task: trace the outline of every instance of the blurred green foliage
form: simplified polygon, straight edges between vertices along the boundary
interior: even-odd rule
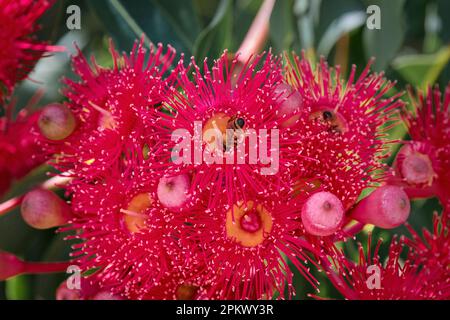
[[[398,82],[396,90],[401,91],[408,84],[424,89],[427,85],[438,84],[443,87],[450,81],[450,68],[448,63],[450,56],[450,0],[277,0],[273,11],[267,47],[276,52],[305,50],[308,57],[315,58],[323,55],[331,65],[340,64],[345,74],[349,72],[351,64],[356,64],[360,72],[372,56],[376,58],[373,69],[377,71],[384,71],[387,77]],[[108,50],[108,39],[112,38],[120,50],[129,51],[135,41],[145,33],[145,43],[170,44],[187,57],[194,56],[201,61],[204,57],[217,58],[225,48],[232,52],[237,50],[261,4],[260,0],[61,0],[41,19],[42,27],[37,37],[68,47],[69,52],[74,52],[74,41],[86,55],[94,54],[101,65],[110,66],[112,62]],[[53,231],[37,231],[29,228],[21,219],[17,209],[6,216],[0,218],[0,248],[14,253],[25,259],[37,261],[67,260],[70,249],[69,244],[63,241],[63,235],[55,235]],[[40,105],[61,100],[61,76],[74,77],[67,52],[42,59],[37,65],[29,80],[24,81],[15,92],[20,106],[24,106],[38,88],[46,90]],[[64,274],[39,276],[22,276],[0,284],[0,299],[53,299],[56,286],[63,280]],[[431,217],[433,210],[439,210],[439,204],[434,200],[414,202],[410,222],[417,230],[431,226]],[[325,297],[340,297],[324,277],[316,272],[318,279],[323,279],[319,294],[299,276],[294,279],[298,294],[296,299],[305,299],[310,292]],[[24,181],[19,182],[5,198],[24,192],[43,179],[46,167],[31,173]],[[81,9],[81,30],[68,30],[66,26],[66,8],[70,5],[78,5]],[[381,30],[369,30],[366,26],[367,6],[377,4],[381,10]],[[373,230],[374,237],[389,240],[394,233],[404,234],[407,230],[402,227],[394,230]],[[349,253],[356,259],[356,245],[350,242],[346,244]],[[364,244],[367,240],[367,233],[363,232],[358,237]],[[386,254],[387,246],[380,253]],[[401,136],[404,131],[394,133]]]

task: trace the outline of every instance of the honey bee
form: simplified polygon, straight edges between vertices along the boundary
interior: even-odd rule
[[[328,131],[338,133],[344,133],[348,130],[346,121],[345,120],[340,114],[331,109],[321,109],[323,110],[313,112],[310,117],[311,120],[316,120],[316,119],[326,124],[328,124],[329,128]]]
[[[243,129],[245,125],[245,121],[242,117],[234,116],[229,116],[223,113],[217,113],[210,118],[206,123],[203,128],[203,141],[208,144],[211,151],[218,150],[220,147],[219,143],[214,136],[207,135],[210,129],[218,130],[222,137],[220,141],[224,152],[231,149],[232,147],[237,145],[238,142],[241,142],[245,135]]]
[[[232,129],[234,130],[243,129],[245,125],[245,120],[242,118],[235,115],[236,116],[232,116],[228,121],[227,125],[227,129]]]
[[[241,117],[236,116],[238,115],[234,115],[228,120],[226,129],[230,129],[231,130],[227,130],[226,143],[224,146],[224,150],[229,150],[232,146],[236,146],[238,142],[242,142],[244,138],[244,134],[243,129],[245,125],[245,120]]]

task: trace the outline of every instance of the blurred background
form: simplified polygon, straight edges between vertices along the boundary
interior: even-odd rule
[[[442,88],[450,81],[450,18],[450,0],[277,0],[272,13],[266,49],[270,48],[277,54],[286,51],[304,52],[311,60],[322,56],[332,65],[341,65],[343,75],[347,75],[352,64],[356,64],[358,72],[362,71],[370,58],[375,56],[374,71],[384,71],[387,78],[397,81],[397,86],[390,94],[404,90],[408,83],[421,89],[436,83]],[[54,101],[63,101],[60,93],[62,76],[73,77],[68,53],[74,52],[74,42],[87,55],[93,54],[100,65],[107,67],[113,65],[108,50],[109,38],[113,39],[117,48],[122,51],[130,51],[135,40],[145,33],[145,42],[170,44],[187,57],[194,56],[201,61],[204,57],[217,58],[225,48],[232,52],[237,52],[263,0],[59,0],[41,20],[42,27],[37,37],[68,48],[68,52],[55,54],[39,61],[29,79],[22,82],[15,92],[19,108],[24,106],[38,90],[44,90],[44,95],[38,107]],[[71,245],[63,240],[64,235],[49,231],[37,231],[25,225],[17,211],[0,218],[0,248],[32,261],[50,261],[67,260]],[[0,284],[0,299],[54,299],[55,289],[65,278],[64,274],[34,276],[28,275],[16,277]],[[441,210],[436,200],[414,201],[409,223],[418,231],[423,227],[431,227],[431,217],[434,210]],[[17,182],[2,201],[33,188],[39,181],[44,181],[49,168],[44,166],[35,170],[22,180]],[[319,295],[297,274],[295,282],[298,294],[295,299],[304,299],[310,293],[325,297],[340,297],[321,275],[316,274],[321,283]],[[406,233],[405,226],[391,231],[366,228],[357,239],[364,244],[370,231],[376,239],[382,237],[387,243],[393,235]],[[69,16],[66,9],[73,4],[80,8],[81,30],[69,30],[66,23]],[[380,9],[381,30],[370,30],[365,24],[371,15],[366,9],[371,5],[378,5]],[[350,242],[344,245],[349,254],[356,259],[357,249],[356,243]],[[390,131],[391,137],[402,138],[406,131],[400,126]],[[386,256],[387,244],[380,253]]]

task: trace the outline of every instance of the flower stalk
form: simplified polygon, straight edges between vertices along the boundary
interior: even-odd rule
[[[0,281],[4,281],[12,277],[24,274],[40,274],[47,273],[64,272],[70,264],[70,262],[27,262],[8,252],[0,251]]]

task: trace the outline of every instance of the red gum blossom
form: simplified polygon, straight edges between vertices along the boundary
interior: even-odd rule
[[[406,222],[410,212],[410,203],[407,195],[401,187],[387,185],[379,188],[358,203],[351,213],[352,218],[366,224],[372,224],[378,227],[388,229],[396,228]]]
[[[342,224],[344,216],[344,209],[341,201],[333,194],[329,192],[318,192],[308,198],[302,208],[301,215],[302,221],[306,231],[310,234],[318,236],[327,236],[336,232]]]

